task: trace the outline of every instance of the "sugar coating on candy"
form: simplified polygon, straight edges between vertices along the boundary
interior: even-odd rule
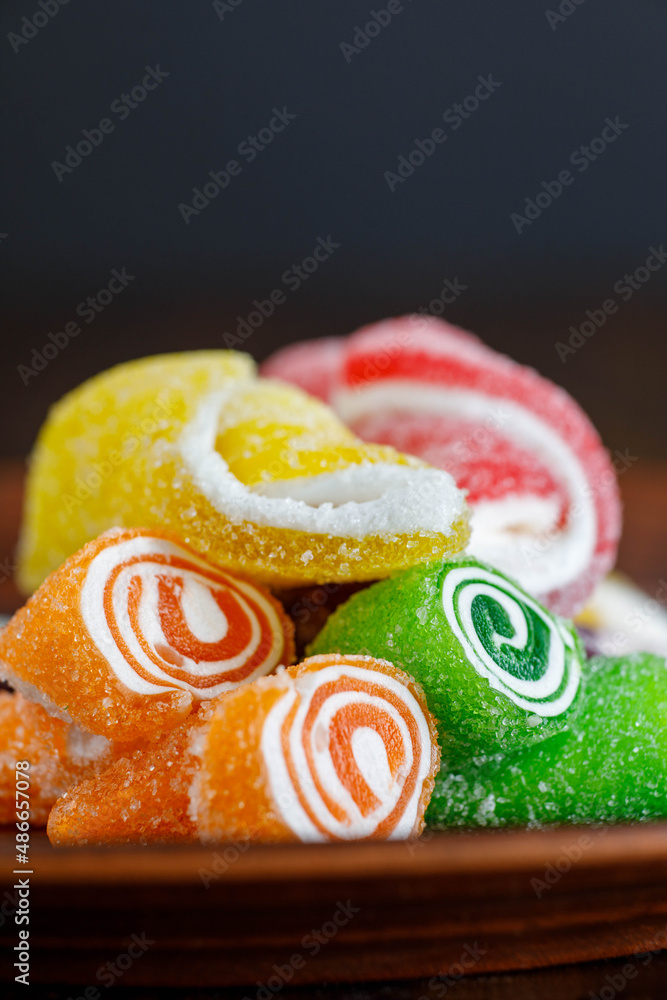
[[[44,826],[53,803],[72,785],[111,764],[112,756],[109,743],[102,737],[93,736],[50,716],[41,706],[27,701],[21,694],[2,691],[0,695],[0,824],[15,823],[17,809],[29,808],[31,826]],[[28,798],[16,803],[16,761],[29,761],[30,767],[23,774],[29,783]]]
[[[402,411],[400,419],[382,409],[363,418],[363,437],[368,440],[382,440],[390,435],[396,442],[395,447],[412,454],[417,454],[432,465],[447,468],[456,482],[465,483],[469,503],[478,504],[491,500],[498,504],[501,499],[512,498],[524,507],[535,496],[533,517],[537,517],[542,506],[553,503],[556,509],[545,511],[547,525],[566,511],[567,497],[566,490],[544,460],[533,451],[510,440],[499,430],[491,426],[479,428],[479,422],[457,415],[457,400],[453,397],[451,416]],[[478,441],[484,444],[484,462],[480,461]],[[497,412],[499,423],[503,414]]]
[[[576,647],[573,633],[512,583],[497,573],[474,564],[454,567],[443,577],[442,604],[449,625],[468,657],[481,675],[486,677],[492,687],[505,694],[518,706],[545,718],[561,715],[572,703],[578,690],[581,668],[578,660],[573,658],[571,670],[567,667],[568,650],[573,653]],[[510,628],[504,630],[504,618]]]
[[[577,704],[583,654],[572,625],[557,618],[497,570],[472,558],[463,558],[412,568],[357,593],[333,613],[310,648],[310,652],[367,653],[390,660],[411,674],[423,685],[430,708],[439,723],[442,749],[450,758],[517,747],[544,740],[563,728]]]
[[[250,387],[233,387],[206,400],[182,439],[182,453],[191,478],[220,513],[237,522],[249,521],[256,525],[361,540],[370,535],[399,535],[419,532],[447,533],[463,512],[463,499],[449,475],[441,470],[422,468],[387,449],[375,449],[359,444],[324,405],[300,394],[295,388],[264,381]],[[232,451],[231,462],[222,457]]]
[[[411,337],[371,384],[341,390],[335,401],[340,414],[363,436],[394,443],[388,422],[384,435],[377,423],[379,413],[399,428],[403,412],[440,421],[440,429],[429,428],[431,439],[446,436],[449,422],[467,421],[469,426],[454,447],[455,453],[467,460],[468,470],[459,469],[459,485],[477,491],[470,550],[517,577],[525,587],[562,613],[571,613],[613,563],[620,529],[620,509],[614,471],[588,418],[563,390],[472,338],[451,337],[447,325],[435,320],[412,331]],[[349,340],[345,355],[342,385],[355,383],[363,374],[363,366],[410,322],[409,318],[362,329]],[[498,435],[509,443],[504,458],[506,493],[498,496],[497,476],[488,496],[481,493],[480,474],[484,473],[488,454],[498,456]],[[538,481],[526,458],[532,453],[542,480]],[[363,430],[358,423],[367,418],[371,424]]]
[[[544,742],[517,753],[500,754],[472,760],[463,766],[444,759],[427,815],[427,823],[435,828],[462,827],[546,826],[565,823],[586,824],[646,821],[667,818],[667,788],[664,777],[667,748],[667,668],[663,658],[639,653],[612,659],[597,657],[589,662],[583,680],[580,713],[568,723],[567,729]]]
[[[156,745],[138,749],[122,756],[101,774],[70,789],[55,805],[49,817],[47,832],[53,846],[135,843],[185,842],[196,840],[196,828],[189,815],[189,790],[198,762],[191,750],[192,740],[210,718],[210,703],[203,703],[198,713],[170,732]]]
[[[50,576],[0,634],[0,672],[7,681],[40,698],[46,710],[124,745],[154,739],[181,722],[199,702],[254,679],[293,659],[293,626],[280,605],[268,592],[210,563],[174,537],[154,529],[112,529],[84,547]]]
[[[272,677],[261,679],[247,686],[241,698],[235,693],[226,696],[216,705],[211,725],[194,741],[193,748],[199,759],[199,765],[189,790],[189,815],[204,842],[232,840],[280,841],[292,839],[267,791],[267,780],[263,770],[259,749],[263,723],[272,706],[282,697],[288,683],[282,671]]]
[[[31,463],[20,575],[23,586],[31,587],[73,550],[111,525],[156,525],[174,531],[210,559],[262,582],[285,586],[372,579],[395,569],[462,550],[467,538],[467,507],[449,475],[385,447],[360,442],[322,403],[283,383],[254,379],[232,352],[194,352],[186,356],[153,358],[112,370],[86,384],[56,405],[41,434]],[[143,417],[155,410],[160,396],[165,400],[161,420]],[[140,447],[128,445],[141,426]],[[110,473],[105,482],[99,469]]]
[[[344,338],[329,337],[290,344],[276,352],[260,366],[260,372],[263,376],[281,379],[298,386],[313,396],[329,401],[335,382],[342,357]]]
[[[380,678],[362,667],[340,662],[297,676],[293,689],[285,694],[267,716],[262,734],[261,751],[272,794],[286,822],[300,840],[348,839],[387,834],[392,839],[405,839],[415,828],[423,784],[431,768],[430,732],[427,718],[405,685],[384,673]],[[284,808],[281,804],[291,798],[295,801]]]
[[[449,471],[466,494],[473,509],[470,551],[505,570],[553,610],[569,616],[581,607],[595,584],[613,565],[620,531],[620,504],[613,468],[590,421],[568,394],[534,372],[489,349],[478,338],[431,316],[405,316],[364,327],[338,345],[339,358],[328,386],[328,399],[350,427],[363,439],[392,445]],[[269,361],[271,370],[299,382],[298,369],[279,355]],[[324,362],[323,351],[314,340],[310,346],[314,366]]]
[[[177,353],[123,363],[90,379],[55,404],[41,430],[30,463],[19,552],[18,583],[29,594],[70,555],[104,531],[116,526],[159,526],[161,505],[169,502],[169,486],[174,477],[173,445],[185,422],[193,417],[193,402],[231,382],[253,378],[254,367],[250,356],[230,351],[201,351]],[[142,518],[133,521],[133,514],[141,512]]]
[[[370,838],[401,839],[420,832],[425,805],[431,793],[433,776],[439,757],[435,727],[419,687],[390,664],[367,657],[322,656],[256,682],[218,702],[208,731],[200,736],[201,768],[192,787],[192,810],[204,839],[214,840],[237,837],[265,840],[295,840],[316,842]]]
[[[406,837],[420,832],[440,759],[435,728],[420,688],[394,666],[364,657],[320,657],[249,684],[200,707],[200,711],[153,745],[124,754],[101,774],[70,789],[54,806],[48,824],[48,835],[54,845],[189,841],[194,839],[315,840]]]
[[[134,534],[124,539],[116,533],[113,544],[101,550],[90,563],[81,592],[80,611],[89,634],[117,676],[127,688],[139,694],[158,694],[171,685],[190,691],[198,699],[212,697],[273,670],[278,665],[292,659],[291,628],[279,605],[268,593],[213,566],[176,542],[153,534]]]

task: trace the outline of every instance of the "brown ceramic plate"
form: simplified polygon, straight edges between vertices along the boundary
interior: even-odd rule
[[[567,828],[558,831],[438,835],[413,843],[362,843],[342,845],[162,848],[52,850],[43,834],[32,834],[31,856],[30,883],[31,982],[108,984],[108,977],[122,970],[122,983],[157,986],[214,986],[253,983],[252,996],[265,984],[264,1000],[283,984],[393,979],[532,968],[617,956],[664,947],[667,935],[667,825],[650,825],[595,831]],[[17,939],[11,888],[2,907],[3,981],[14,979],[11,953]],[[0,840],[3,872],[10,886],[15,857],[13,831],[5,830]]]
[[[667,945],[667,824],[594,831],[564,828],[559,831],[437,835],[414,843],[366,843],[318,846],[246,846],[53,851],[43,833],[32,833],[30,874],[15,875],[14,830],[0,831],[0,852],[4,889],[0,902],[1,980],[13,982],[16,938],[14,880],[30,878],[31,982],[90,984],[90,991],[116,983],[157,986],[249,985],[244,994],[266,1000],[286,984],[397,979],[536,968],[614,957]],[[643,462],[620,480],[625,502],[625,530],[619,565],[652,593],[667,564],[667,534],[663,527],[667,498],[667,466]],[[0,465],[0,555],[10,569],[20,507],[22,467],[16,463]],[[11,611],[18,601],[8,569],[0,575],[0,610]],[[431,996],[443,996],[442,981]]]

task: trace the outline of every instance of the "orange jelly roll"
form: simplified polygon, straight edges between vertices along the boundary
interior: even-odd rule
[[[217,703],[205,737],[200,739],[201,767],[191,788],[192,808],[202,840],[245,838],[278,841],[318,841],[368,839],[403,839],[420,833],[439,763],[437,732],[420,687],[410,677],[387,662],[363,656],[320,655],[244,689]]]
[[[29,702],[21,694],[2,691],[0,695],[0,824],[15,823],[19,811],[23,820],[26,808],[32,826],[45,826],[51,806],[72,785],[92,776],[110,765],[113,759],[109,742],[102,737],[92,735],[49,715],[42,706]],[[20,779],[20,790],[17,794],[17,783]]]
[[[149,529],[112,529],[84,547],[48,577],[24,607],[18,611],[0,635],[0,675],[12,685],[65,721],[75,721],[87,730],[124,744],[145,742],[178,725],[204,700],[215,697],[293,661],[293,626],[280,604],[267,591],[209,562],[171,534]]]
[[[186,721],[165,735],[157,745],[151,744],[119,757],[103,774],[85,781],[67,791],[55,805],[49,817],[47,831],[54,846],[135,843],[185,842],[197,840],[197,826],[190,813],[189,791],[199,762],[191,748],[193,738],[206,724],[210,716],[210,703],[204,703],[198,713],[190,715]]]
[[[410,677],[387,662],[362,656],[322,655],[242,687],[218,699],[159,745],[136,753],[126,762],[118,762],[101,776],[75,788],[55,805],[49,821],[48,833],[54,844],[117,842],[169,838],[169,823],[175,839],[283,841],[320,841],[366,839],[401,839],[420,834],[439,763],[437,732],[420,687]]]

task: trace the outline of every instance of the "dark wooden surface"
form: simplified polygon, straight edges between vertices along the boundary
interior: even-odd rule
[[[575,864],[567,861],[567,851],[581,846],[582,831],[568,828],[553,832],[434,836],[417,844],[364,844],[298,847],[254,847],[248,850],[198,848],[53,852],[42,834],[33,833],[31,892],[32,982],[51,985],[42,995],[58,1000],[82,995],[85,987],[107,988],[97,972],[126,952],[134,934],[154,942],[113,982],[129,997],[211,998],[260,997],[389,1000],[441,1000],[443,996],[554,999],[600,996],[667,997],[667,826],[657,825],[593,833]],[[620,566],[651,593],[667,573],[667,467],[639,461],[620,479],[627,514]],[[20,505],[22,469],[19,464],[0,465],[0,607],[10,611],[19,599],[10,578]],[[13,831],[0,835],[3,881],[8,888],[0,918],[1,981],[10,983],[16,932],[12,911]],[[464,979],[457,980],[463,954],[471,962]],[[293,954],[304,960],[289,976]],[[354,908],[345,923],[340,904]],[[324,936],[315,953],[313,930]],[[287,971],[277,979],[274,966]]]
[[[34,981],[53,983],[96,983],[97,971],[126,951],[134,935],[147,942],[147,947],[124,972],[123,985],[206,987],[267,983],[277,974],[292,985],[329,982],[386,981],[469,974],[476,976],[593,961],[660,950],[667,945],[667,825],[657,825],[601,831],[566,828],[559,831],[438,835],[417,843],[286,846],[256,846],[242,851],[231,847],[53,851],[42,835],[32,834],[31,924]],[[11,952],[17,932],[10,918],[1,929],[0,979],[11,979]],[[4,872],[14,870],[12,832],[0,844]]]

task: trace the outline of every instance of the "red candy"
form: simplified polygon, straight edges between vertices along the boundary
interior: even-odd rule
[[[328,401],[335,387],[345,342],[344,338],[330,337],[293,343],[278,351],[263,363],[260,374],[266,377],[278,378],[298,386],[310,394],[323,400]]]
[[[412,453],[452,473],[459,487],[466,489],[473,509],[471,552],[517,578],[522,585],[559,614],[572,615],[581,607],[596,583],[614,564],[620,530],[620,504],[614,471],[594,427],[576,402],[564,391],[535,372],[490,349],[474,336],[430,316],[408,316],[373,324],[346,338],[336,366],[329,362],[334,377],[329,400],[358,436]],[[303,385],[304,374],[285,351],[268,364],[282,378],[295,378]],[[315,372],[325,367],[324,349],[314,341],[308,355],[300,348]]]

